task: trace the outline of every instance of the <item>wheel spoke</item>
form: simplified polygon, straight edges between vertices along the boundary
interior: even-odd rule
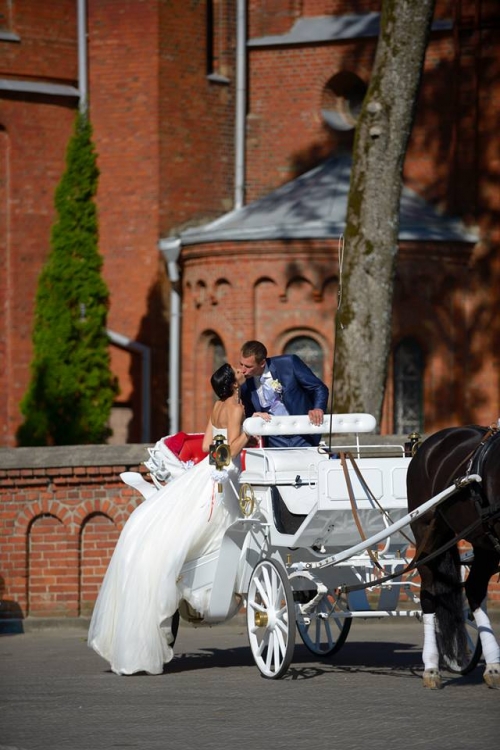
[[[295,627],[295,613],[292,593],[286,572],[279,562],[265,559],[257,564],[250,579],[247,606],[247,625],[250,644],[256,664],[263,676],[272,679],[278,679],[286,673],[293,654]]]

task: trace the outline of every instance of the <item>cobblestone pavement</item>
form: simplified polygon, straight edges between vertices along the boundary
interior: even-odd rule
[[[212,749],[233,746],[240,750],[299,748],[358,750],[391,750],[395,748],[454,750],[490,750],[498,745],[500,733],[500,691],[489,690],[483,683],[481,666],[465,678],[446,673],[442,691],[430,691],[423,689],[421,660],[422,624],[413,620],[355,621],[345,645],[336,656],[321,662],[298,641],[289,673],[280,681],[262,679],[253,661],[244,624],[240,620],[212,628],[181,627],[177,643],[177,655],[162,676],[117,677],[86,644],[86,630],[68,626],[0,636],[0,750],[101,750],[115,748],[150,750]]]

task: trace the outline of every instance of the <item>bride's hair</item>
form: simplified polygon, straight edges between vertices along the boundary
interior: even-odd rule
[[[223,401],[225,400],[234,394],[234,386],[236,382],[235,374],[230,364],[226,363],[213,373],[210,381],[213,389],[218,398]]]

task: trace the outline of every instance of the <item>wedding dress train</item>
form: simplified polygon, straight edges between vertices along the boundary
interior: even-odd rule
[[[179,576],[184,563],[219,549],[225,531],[239,515],[237,491],[238,458],[227,468],[230,481],[223,482],[223,493],[219,494],[212,476],[214,468],[206,458],[149,497],[134,510],[124,527],[116,546],[100,590],[92,616],[88,638],[88,645],[110,663],[112,671],[118,674],[131,674],[142,670],[155,675],[163,672],[163,665],[173,658],[171,620],[182,598],[202,615],[210,590],[195,593],[183,587]],[[226,434],[225,430],[213,427],[213,434]]]

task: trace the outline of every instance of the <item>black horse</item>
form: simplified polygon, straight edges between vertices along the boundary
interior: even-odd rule
[[[486,664],[484,678],[489,687],[500,688],[500,648],[493,634],[488,616],[481,606],[486,597],[490,577],[498,571],[500,560],[500,432],[497,427],[468,426],[441,430],[429,438],[417,449],[408,469],[407,480],[408,507],[410,512],[464,476],[479,475],[483,481],[473,481],[411,523],[417,549],[416,560],[421,579],[420,597],[424,623],[424,686],[434,688],[441,688],[440,663],[452,670],[464,674],[476,666],[482,649]],[[464,589],[469,610],[479,633],[476,648],[469,652],[466,628]],[[470,568],[464,587],[462,580],[462,566],[458,546],[460,538],[470,543],[473,553],[468,562]]]

